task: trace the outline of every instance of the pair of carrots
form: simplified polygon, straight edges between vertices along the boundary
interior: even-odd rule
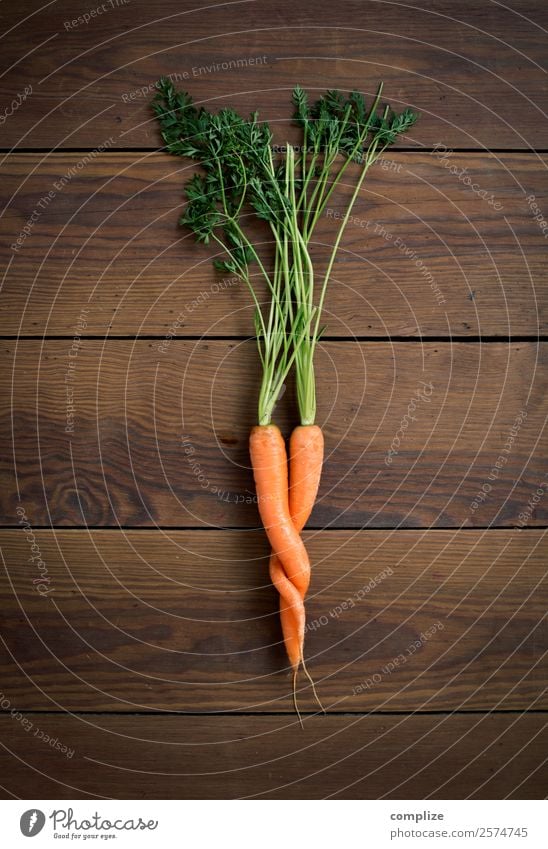
[[[300,425],[293,430],[289,444],[289,465],[284,438],[276,424],[254,426],[250,435],[250,453],[256,488],[260,515],[272,549],[269,565],[270,577],[280,596],[280,616],[285,647],[293,671],[294,695],[298,670],[301,664],[306,672],[304,657],[305,613],[304,600],[310,583],[311,569],[308,555],[300,535],[312,511],[318,491],[324,455],[324,438],[320,427],[316,425]]]
[[[300,534],[314,506],[320,479],[324,448],[322,431],[316,424],[316,400],[314,355],[323,331],[321,317],[329,281],[344,231],[366,175],[385,150],[413,126],[418,116],[409,109],[397,114],[387,105],[381,106],[382,82],[368,107],[363,93],[329,90],[312,104],[300,85],[293,89],[294,120],[301,130],[301,143],[295,149],[288,142],[281,157],[274,151],[272,131],[254,112],[246,119],[229,107],[215,114],[196,104],[187,92],[176,91],[169,77],[160,79],[153,105],[166,150],[178,156],[188,157],[201,167],[186,183],[186,206],[179,222],[191,230],[199,243],[215,245],[214,267],[240,278],[248,288],[255,307],[254,321],[262,374],[258,403],[258,425],[251,430],[250,449],[260,513],[271,547],[270,576],[280,595],[280,613],[285,646],[293,672],[295,696],[297,672],[302,664],[304,673],[305,598],[310,582],[310,562]],[[332,246],[322,281],[317,281],[310,251],[315,230],[338,186],[352,174],[355,185]],[[284,439],[271,418],[284,381],[294,367],[300,423],[290,438],[289,464]],[[249,221],[258,218],[267,231],[257,244],[255,232],[248,231]],[[261,257],[261,246],[272,246],[275,259]],[[256,290],[256,279],[266,284],[267,298]]]

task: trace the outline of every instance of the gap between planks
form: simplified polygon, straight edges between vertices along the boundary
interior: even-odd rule
[[[472,344],[506,344],[544,342],[548,342],[548,334],[524,334],[512,336],[503,335],[475,336],[460,336],[456,335],[448,336],[404,336],[400,335],[384,336],[377,336],[357,335],[352,337],[331,335],[326,334],[321,341],[352,343],[407,343]],[[81,338],[91,341],[153,341],[165,339],[165,334],[88,334]],[[0,341],[39,341],[43,340],[54,341],[61,341],[72,338],[73,334],[0,334]],[[256,337],[245,335],[222,335],[191,334],[177,337],[181,341],[219,341],[242,342],[255,341]]]

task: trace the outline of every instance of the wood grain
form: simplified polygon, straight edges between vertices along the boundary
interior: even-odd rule
[[[547,24],[546,6],[539,0],[528,2],[524,10],[463,0],[457,7],[448,0],[434,0],[425,8],[409,3],[377,3],[370,0],[348,0],[340,4],[304,0],[297,6],[289,0],[219,4],[166,0],[152,4],[135,0],[79,24],[78,16],[90,11],[88,0],[65,0],[42,8],[33,0],[22,8],[15,3],[3,12],[3,30],[12,30],[6,40],[1,94],[6,107],[29,85],[33,91],[4,123],[3,134],[5,147],[95,147],[111,137],[117,146],[157,145],[157,137],[150,115],[149,102],[153,85],[162,74],[180,74],[182,86],[191,89],[197,100],[234,105],[246,113],[260,106],[262,115],[284,132],[290,113],[289,92],[297,82],[312,89],[359,87],[371,95],[379,79],[384,79],[386,95],[395,106],[412,106],[422,113],[421,122],[411,136],[410,143],[431,145],[439,141],[463,147],[548,147],[548,130],[540,108],[546,97],[544,31]]]
[[[251,335],[254,322],[246,286],[213,271],[210,250],[195,243],[190,234],[176,225],[183,205],[182,187],[189,174],[188,162],[162,154],[104,153],[94,159],[83,153],[10,155],[0,168],[7,207],[0,221],[0,258],[7,268],[0,298],[0,333],[13,335],[72,334],[82,309],[86,309],[84,335]],[[454,154],[444,160],[432,154],[394,153],[370,172],[345,235],[326,304],[328,336],[487,336],[539,335],[548,329],[548,299],[545,269],[546,240],[525,199],[533,192],[541,209],[548,209],[548,157],[522,154]],[[317,231],[312,254],[319,280],[338,227],[349,187],[342,188]],[[263,257],[267,263],[270,253],[267,234],[260,228],[253,231],[257,242],[265,242]],[[38,213],[27,237],[16,243],[34,210]],[[476,191],[458,178],[463,168]],[[40,202],[52,190],[55,196],[41,209]]]
[[[35,531],[35,544],[47,570],[47,590],[32,583],[44,576],[30,559],[30,541],[20,529],[0,533],[5,569],[1,586],[3,656],[0,669],[3,693],[17,709],[130,711],[145,710],[292,712],[291,682],[280,634],[277,595],[268,579],[267,546],[261,532]],[[545,531],[306,532],[313,567],[313,579],[307,605],[306,656],[327,711],[535,710],[548,707],[546,688],[548,633],[545,616],[547,539]],[[315,710],[309,689],[302,681],[298,698],[303,709]]]
[[[546,797],[546,676],[547,448],[547,344],[534,341],[547,331],[546,237],[533,212],[548,210],[548,125],[544,119],[546,6],[538,0],[512,6],[435,0],[425,9],[409,3],[236,0],[227,4],[132,0],[89,18],[89,0],[31,1],[2,9],[4,73],[0,77],[1,178],[0,286],[0,556],[0,797],[5,798],[252,798],[533,799]],[[279,143],[298,140],[290,121],[290,91],[297,81],[312,92],[358,88],[370,95],[381,78],[390,103],[422,112],[417,126],[367,179],[346,232],[327,304],[328,334],[318,356],[319,415],[328,448],[319,500],[305,535],[313,565],[305,654],[328,714],[318,717],[309,686],[299,685],[304,731],[297,726],[279,623],[278,597],[267,576],[268,545],[258,520],[247,447],[259,380],[249,299],[242,285],[213,274],[210,253],[177,226],[189,164],[156,151],[161,143],[149,107],[155,81],[163,74],[173,74],[201,103],[261,111]],[[320,277],[349,188],[345,186],[317,230],[313,261]],[[285,434],[298,420],[290,382],[275,412]],[[445,159],[428,150],[441,145],[450,149]]]
[[[253,343],[173,341],[160,351],[158,341],[32,340],[2,343],[0,438],[7,449],[2,460],[1,523],[14,526],[19,497],[33,525],[91,525],[251,527],[259,526],[248,454],[248,432],[254,423],[258,384],[258,360]],[[544,427],[547,411],[546,344],[445,344],[325,342],[317,358],[319,417],[326,438],[326,459],[319,497],[311,522],[314,527],[434,527],[547,524],[546,474],[542,461],[547,439]],[[275,417],[287,435],[297,420],[292,386],[277,405]]]
[[[47,716],[37,714],[22,718],[33,724],[28,728],[8,716],[0,716],[0,732],[7,743],[1,754],[3,782],[18,798],[63,799],[83,798],[178,799],[224,798],[309,799],[449,799],[542,799],[548,788],[543,763],[547,740],[546,718],[541,715],[361,716],[306,717],[304,731],[285,717]],[[44,734],[70,750],[65,754],[44,742]]]

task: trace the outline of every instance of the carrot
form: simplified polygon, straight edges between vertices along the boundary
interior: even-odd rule
[[[290,438],[290,474],[289,507],[293,523],[300,534],[312,512],[317,495],[322,469],[324,449],[324,438],[320,427],[316,425],[301,425],[294,428]]]
[[[308,520],[315,502],[319,485],[323,460],[324,442],[322,431],[317,425],[295,427],[290,438],[290,472],[289,509],[294,528],[300,533]],[[269,565],[271,579],[280,594],[280,612],[284,641],[291,666],[295,670],[303,659],[303,650],[305,625],[304,608],[304,597],[283,572],[283,566],[277,555],[272,552]]]
[[[310,565],[306,550],[298,532],[294,527],[289,510],[287,455],[283,436],[277,426],[269,424],[252,427],[250,438],[250,453],[257,493],[259,513],[271,546],[281,562],[286,576],[303,598],[308,588],[310,577]]]
[[[322,468],[324,448],[324,441],[322,431],[317,425],[295,427],[290,438],[290,471],[289,510],[294,527],[300,533],[308,520],[316,499]],[[304,597],[289,579],[278,556],[273,552],[270,557],[269,570],[271,579],[280,595],[280,618],[286,651],[293,671],[295,685],[298,668],[301,662],[308,676],[304,660],[305,614]]]
[[[286,447],[282,434],[274,424],[254,426],[250,435],[250,453],[257,493],[259,513],[273,551],[270,561],[270,576],[280,595],[280,613],[285,646],[293,671],[293,695],[296,710],[300,720],[296,696],[297,669],[302,664],[317,697],[313,682],[305,667],[303,653],[305,626],[304,598],[310,582],[310,564],[300,533],[310,513],[316,497],[323,453],[323,436],[317,426],[296,428],[290,440],[292,464],[292,487],[288,492],[288,473]],[[290,509],[290,500],[297,521],[302,524],[295,526]]]
[[[303,657],[303,650],[305,630],[305,611],[304,600],[300,593],[287,577],[284,571],[283,566],[276,554],[272,553],[270,557],[269,572],[271,580],[280,595],[280,616],[285,648],[294,674],[296,674]]]

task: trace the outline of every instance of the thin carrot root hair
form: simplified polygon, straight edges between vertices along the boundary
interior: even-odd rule
[[[321,709],[322,713],[326,714],[325,708],[324,708],[320,699],[317,693],[314,681],[307,669],[306,664],[304,658],[304,654],[301,659],[303,670],[311,685],[315,699]]]
[[[297,692],[297,684],[299,668],[299,664],[293,667],[292,683],[293,693],[293,702],[295,710],[298,716],[301,727],[304,729],[302,718],[298,705]],[[327,714],[317,693],[315,684],[307,668],[303,654],[301,657],[300,663],[307,678],[310,683],[315,699],[319,706],[322,713]]]
[[[302,729],[304,730],[304,726],[301,714],[298,706],[297,693],[297,687],[298,665],[293,670],[293,699],[294,707],[296,712]]]

